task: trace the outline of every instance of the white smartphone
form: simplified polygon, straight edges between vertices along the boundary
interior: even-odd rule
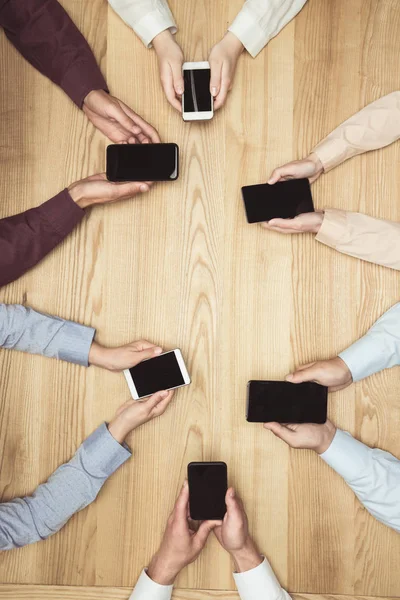
[[[123,371],[128,384],[133,399],[138,400],[149,396],[160,390],[168,390],[178,388],[192,383],[180,350],[176,349],[144,361],[129,369]]]
[[[187,62],[183,64],[184,92],[182,98],[182,112],[183,120],[187,121],[200,120],[210,120],[213,116],[213,98],[210,92],[210,79],[211,73],[208,61],[201,62]]]

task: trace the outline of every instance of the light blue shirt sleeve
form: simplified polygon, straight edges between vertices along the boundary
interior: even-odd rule
[[[79,448],[72,460],[58,468],[50,477],[46,483],[39,485],[32,495],[0,504],[0,550],[7,550],[24,546],[47,538],[63,527],[73,514],[83,509],[94,500],[108,477],[118,469],[131,455],[129,448],[118,443],[109,432],[107,427],[104,423],[88,437]]]
[[[322,459],[341,475],[354,492],[360,501],[375,518],[388,526],[400,532],[400,461],[389,453],[378,449],[372,449],[355,439],[347,432],[337,430],[334,439],[326,452],[320,455]]]
[[[400,303],[398,303],[380,317],[367,333],[339,355],[339,356],[346,364],[351,372],[354,381],[358,381],[377,372],[400,364]]]
[[[95,333],[95,329],[56,317],[40,313],[31,308],[20,305],[10,305],[0,304],[0,348],[12,349],[58,359],[88,367],[89,352]]]

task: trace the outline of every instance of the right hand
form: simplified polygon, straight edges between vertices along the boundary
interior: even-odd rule
[[[336,427],[328,420],[323,424],[313,424],[309,423],[299,424],[282,424],[275,422],[264,423],[264,428],[271,431],[277,437],[285,442],[291,447],[297,449],[310,449],[320,454],[324,453],[328,449],[332,442],[336,432]]]
[[[353,381],[351,372],[344,361],[339,357],[332,358],[334,359],[313,362],[299,367],[292,373],[286,376],[285,380],[295,384],[312,381],[328,387],[330,392],[339,391],[349,386]]]
[[[160,548],[154,556],[148,568],[148,575],[152,580],[161,585],[172,585],[176,577],[183,568],[195,561],[205,546],[209,535],[213,528],[220,524],[220,521],[203,521],[197,531],[192,530],[189,520],[189,490],[187,481],[185,481],[182,489],[178,497],[174,508],[168,520],[167,525]]]
[[[311,212],[309,213],[304,213],[297,216],[292,219],[274,218],[269,221],[261,223],[261,226],[266,229],[280,233],[288,234],[305,233],[313,233],[318,234],[324,219],[324,212]]]
[[[297,179],[308,178],[311,183],[315,182],[324,170],[322,163],[315,153],[311,153],[309,156],[301,160],[293,161],[285,164],[275,169],[272,173],[267,183],[274,184],[280,181],[284,181],[292,179]]]
[[[171,32],[167,29],[156,36],[152,41],[153,46],[156,52],[158,59],[161,83],[166,97],[169,102],[177,111],[182,112],[181,98],[184,91],[184,82],[182,72],[182,67],[184,60],[183,53]]]
[[[84,209],[96,204],[112,203],[129,198],[148,191],[152,182],[128,182],[118,183],[108,181],[105,173],[93,175],[72,184],[68,187],[68,191],[71,197],[80,208]]]
[[[249,532],[247,516],[241,499],[237,497],[234,488],[229,488],[226,494],[225,503],[226,501],[227,511],[222,523],[214,529],[214,533],[220,543],[225,550],[230,553],[235,563],[237,572],[243,572],[257,567],[263,560],[258,552]]]

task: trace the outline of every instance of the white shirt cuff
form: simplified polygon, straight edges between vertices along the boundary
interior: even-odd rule
[[[169,586],[160,585],[152,580],[147,574],[145,570],[143,570],[137,583],[131,595],[129,600],[171,600],[172,595],[173,585]]]
[[[263,562],[257,567],[246,572],[233,574],[235,581],[241,600],[259,600],[263,599],[274,600],[286,600],[288,596],[279,583],[273,571],[266,558]]]
[[[228,30],[236,36],[254,59],[268,42],[270,38],[261,27],[256,19],[251,13],[244,8],[237,16]]]
[[[319,456],[349,483],[362,474],[368,466],[368,457],[370,450],[367,446],[352,437],[350,433],[337,429],[336,433],[329,448]]]

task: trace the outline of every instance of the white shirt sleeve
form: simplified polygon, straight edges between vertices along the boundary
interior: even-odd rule
[[[347,432],[337,430],[334,439],[326,452],[320,455],[322,459],[341,475],[354,492],[360,501],[375,518],[388,526],[400,532],[400,461],[389,453],[378,449],[372,449],[355,439]]]
[[[241,600],[290,600],[290,597],[287,593],[280,585],[273,571],[266,558],[261,564],[255,568],[243,573],[234,573],[234,578]]]
[[[279,33],[288,22],[292,20],[303,7],[307,0],[247,0],[229,29],[242,43],[248,52],[254,57],[258,54],[269,41]]]
[[[109,3],[117,13],[136,33],[147,47],[151,47],[151,42],[158,34],[167,29],[170,29],[171,33],[176,34],[177,28],[173,16],[169,8],[167,0],[109,0]]]
[[[130,600],[171,600],[172,595],[173,585],[167,586],[156,583],[147,575],[146,570],[143,570],[133,591],[129,599]]]
[[[353,381],[357,381],[377,372],[400,364],[400,303],[398,303],[380,317],[367,333],[348,348],[338,355],[346,364],[351,372],[353,377]]]

